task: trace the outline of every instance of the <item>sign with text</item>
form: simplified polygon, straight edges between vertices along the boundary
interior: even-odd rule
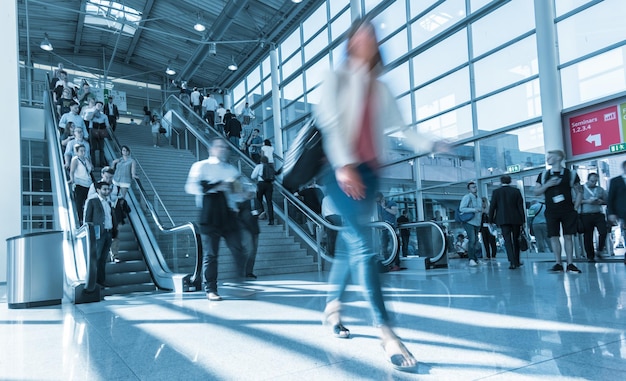
[[[621,139],[620,122],[621,116],[617,105],[605,108],[580,115],[569,118],[568,123],[572,154],[575,156],[579,155],[608,150],[610,145],[620,143]]]

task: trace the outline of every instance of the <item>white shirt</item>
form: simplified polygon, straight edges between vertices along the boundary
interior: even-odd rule
[[[272,146],[268,146],[264,145],[261,147],[262,155],[268,158],[268,162],[270,163],[274,163],[274,156],[273,158],[274,151],[274,147]]]
[[[191,102],[194,106],[199,106],[200,104],[200,92],[196,90],[197,91],[193,91],[190,96]]]
[[[206,111],[214,111],[217,109],[218,105],[217,101],[211,96],[207,96],[209,97],[205,97],[203,101],[202,106]]]
[[[104,210],[104,229],[112,229],[113,227],[112,219],[111,206],[108,200],[104,199],[99,195],[98,194],[98,198],[100,201]]]

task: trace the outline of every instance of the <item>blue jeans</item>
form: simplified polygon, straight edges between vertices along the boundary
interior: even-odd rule
[[[375,196],[378,184],[378,179],[374,171],[363,163],[357,169],[366,188],[366,195],[364,200],[356,200],[349,198],[339,187],[332,170],[325,177],[326,188],[328,193],[342,218],[345,230],[339,231],[334,259],[328,280],[331,288],[327,296],[327,303],[335,301],[341,302],[350,276],[352,276],[352,281],[361,285],[364,298],[369,302],[375,326],[385,325],[389,319],[384,303],[379,275],[378,262],[378,257],[374,249],[373,237],[371,229],[368,225],[375,210]]]
[[[468,235],[469,242],[468,243],[468,256],[469,260],[478,260],[477,252],[480,248],[477,248],[478,238],[478,234],[480,230],[480,226],[475,226],[468,223],[463,223],[463,226],[466,231]]]

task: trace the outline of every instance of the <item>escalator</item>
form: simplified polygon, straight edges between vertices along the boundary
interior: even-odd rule
[[[139,181],[133,183],[126,198],[131,211],[128,217],[128,223],[121,226],[120,245],[120,262],[107,264],[107,279],[108,287],[103,290],[95,287],[95,274],[93,242],[93,229],[88,225],[80,225],[74,208],[73,195],[68,185],[66,172],[63,166],[63,155],[59,144],[57,123],[51,98],[46,91],[44,98],[45,133],[49,148],[51,176],[53,186],[54,202],[58,212],[58,227],[64,232],[63,247],[65,281],[64,282],[64,294],[72,303],[95,302],[105,295],[140,291],[171,290],[180,292],[189,289],[188,285],[199,277],[198,257],[201,250],[199,237],[192,223],[181,224],[164,227],[157,214],[152,201],[147,198],[145,189]],[[108,162],[119,155],[119,146],[110,130],[111,139],[107,139],[105,153]]]

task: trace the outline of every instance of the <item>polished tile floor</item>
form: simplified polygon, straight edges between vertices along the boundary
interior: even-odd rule
[[[511,271],[505,259],[468,269],[466,260],[452,259],[448,269],[411,270],[382,274],[388,308],[393,312],[398,332],[421,363],[414,375],[395,371],[386,362],[368,311],[356,289],[350,289],[344,320],[354,336],[348,340],[334,339],[320,323],[324,300],[326,274],[312,273],[262,277],[248,285],[263,291],[248,297],[238,290],[223,287],[224,302],[208,302],[201,292],[184,294],[156,293],[106,297],[101,303],[78,305],[64,303],[58,306],[18,310],[7,308],[6,285],[0,286],[0,380],[406,380],[626,380],[626,268],[621,259],[593,264],[579,263],[583,274],[549,274],[550,254],[536,255],[524,258],[526,265]]]

